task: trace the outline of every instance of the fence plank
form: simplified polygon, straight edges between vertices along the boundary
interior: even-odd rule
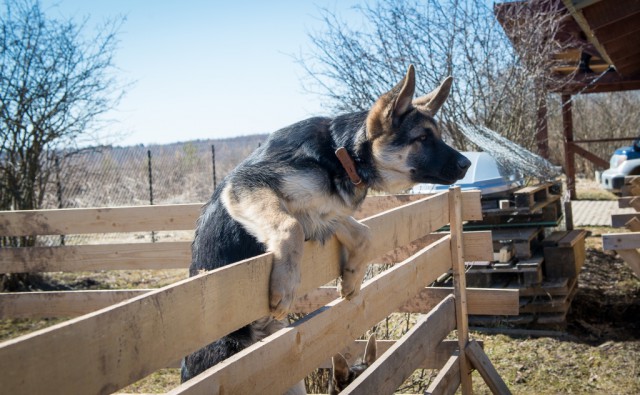
[[[127,289],[125,290],[90,290],[0,293],[0,319],[17,318],[76,317],[80,315],[87,314],[134,297],[157,290],[155,289]],[[482,315],[519,315],[519,295],[518,290],[468,288],[469,300],[469,314]],[[425,313],[432,309],[438,302],[452,292],[452,288],[425,288],[415,297],[399,308],[398,312],[415,313]],[[336,287],[321,287],[299,298],[294,305],[292,312],[305,314],[315,311],[339,297]]]
[[[602,235],[603,247],[604,250],[620,250],[635,249],[640,248],[640,232],[634,232],[632,233],[611,233]]]
[[[65,272],[78,271],[157,269],[167,269],[188,268],[191,256],[191,242],[183,241],[176,242],[138,243],[43,247],[32,247],[6,248],[0,249],[0,273],[28,273],[61,271]],[[487,261],[493,259],[491,236],[491,231],[465,232],[465,256],[468,261]],[[438,238],[444,237],[447,233],[437,233],[398,248],[392,252],[384,255],[375,260],[384,263],[393,263],[401,261]]]
[[[640,218],[640,213],[620,213],[616,214],[612,214],[611,217],[612,223],[612,227],[624,227],[627,222],[635,218]]]
[[[0,293],[0,319],[15,318],[39,318],[62,317],[75,317],[92,312],[152,291],[151,289],[127,289],[125,290],[90,290],[68,291],[33,292]]]
[[[451,356],[447,362],[439,372],[435,379],[424,393],[426,395],[454,395],[461,383],[460,366],[460,357],[459,353],[456,353]]]
[[[252,321],[269,314],[268,305],[268,287],[272,257],[272,253],[263,255],[205,273],[96,312],[0,344],[0,368],[4,388],[10,393],[19,394],[42,393],[54,388],[63,393],[105,393],[114,391],[139,379],[214,340]],[[373,238],[370,259],[442,227],[448,220],[448,206],[447,193],[442,193],[392,210],[362,221],[371,228]],[[298,292],[304,294],[338,277],[339,247],[333,239],[325,243],[324,248],[317,242],[306,242],[301,267],[302,279]],[[438,245],[445,245],[448,253],[449,238],[444,238]]]
[[[513,289],[468,288],[468,308],[469,314],[480,315],[519,315],[519,290]],[[435,307],[440,301],[453,292],[451,287],[427,287],[422,290],[398,309],[399,312],[412,313],[426,313]],[[310,313],[322,307],[339,297],[335,287],[321,287],[299,298],[296,302],[293,312],[300,313]]]
[[[454,296],[447,296],[432,311],[425,315],[399,340],[385,353],[378,358],[365,372],[344,389],[342,393],[347,394],[393,394],[398,387],[418,368],[421,362],[428,358],[447,335],[456,328]]]
[[[146,231],[191,230],[195,229],[195,223],[200,214],[203,203],[187,204],[155,205],[108,208],[81,208],[38,210],[6,211],[0,212],[0,236],[10,236],[47,235],[132,232]],[[359,219],[385,208],[390,209],[409,201],[421,200],[426,196],[436,196],[441,194],[435,195],[402,195],[398,197],[384,196],[371,196],[366,198],[360,211],[357,215]],[[478,191],[463,192],[463,216],[465,220],[471,220],[482,219],[481,210]]]
[[[519,290],[514,289],[467,288],[467,304],[468,314],[477,315],[519,315]],[[424,313],[433,309],[438,302],[448,295],[453,293],[453,288],[449,287],[429,287],[422,290],[418,294],[399,309],[400,312],[417,313]]]
[[[444,340],[436,345],[435,349],[426,354],[426,358],[418,364],[418,369],[441,369],[445,364],[453,353],[458,350],[458,344],[457,340]],[[340,351],[340,352],[347,360],[351,366],[361,360],[364,353],[367,341],[365,340],[357,340]],[[393,346],[397,342],[394,340],[377,340],[376,344],[377,350],[377,354],[381,355]],[[327,369],[332,368],[332,359],[328,359],[318,367]],[[482,348],[483,343],[481,340],[478,342]]]
[[[18,273],[88,271],[107,270],[165,269],[188,268],[191,260],[191,241],[178,241],[176,242],[139,243],[91,245],[44,247],[32,247],[6,248],[0,249],[0,273]]]
[[[433,281],[450,266],[450,238],[446,237],[422,250],[414,256],[365,283],[359,295],[351,300],[337,300],[313,316],[313,319],[304,319],[301,323],[278,332],[261,342],[257,343],[215,366],[173,390],[170,394],[199,394],[224,393],[234,394],[253,393],[283,393],[329,357],[339,351],[373,325],[381,320],[428,283]]]
[[[112,208],[64,209],[9,211],[0,213],[0,235],[5,236],[47,235],[124,232],[176,230],[193,230],[200,212],[201,204],[175,204],[171,205],[137,206]]]

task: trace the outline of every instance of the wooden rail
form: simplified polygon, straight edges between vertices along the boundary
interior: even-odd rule
[[[269,253],[190,278],[157,290],[147,292],[99,310],[0,344],[0,380],[3,392],[14,394],[50,393],[112,393],[175,361],[226,334],[268,314],[268,286],[273,256]],[[481,241],[482,233],[469,237],[470,243],[461,243],[468,238],[460,233],[456,235],[445,235],[364,284],[360,295],[351,300],[336,299],[317,310],[310,317],[282,330],[176,388],[170,393],[282,393],[390,313],[404,306],[430,283],[452,267],[452,257],[469,252],[479,258],[492,259],[492,243]],[[459,193],[454,191],[434,195],[370,217],[361,221],[371,228],[373,238],[369,259],[375,261],[376,257],[404,246],[441,228],[450,221],[450,193]],[[306,242],[301,265],[302,279],[298,293],[309,301],[317,289],[338,276],[339,247],[335,239],[323,244]],[[461,229],[461,219],[481,219],[479,195],[462,194],[463,205],[457,201],[458,222],[454,229]],[[437,307],[432,316],[448,316],[443,321],[459,322],[448,307]],[[22,219],[36,222],[45,227],[57,214]],[[10,226],[6,228],[21,233],[36,231],[32,225]],[[55,228],[62,231],[85,229],[70,223]],[[517,293],[507,292],[504,297],[517,303]],[[143,229],[117,224],[120,229]],[[449,305],[452,299],[448,297],[440,306]],[[369,369],[377,374],[389,369]],[[442,344],[435,337],[432,344]],[[466,339],[463,354],[468,352]]]
[[[602,238],[603,244],[603,250],[612,250],[616,251],[632,270],[637,277],[640,278],[640,253],[638,250],[640,247],[640,213],[633,213],[629,214],[612,214],[612,226],[617,227],[626,227],[632,233],[615,233],[603,234]],[[633,207],[636,211],[640,211],[640,196],[627,196],[619,199],[618,204],[620,208]],[[639,195],[640,183],[640,176],[625,177],[625,184],[629,184],[632,187],[628,190],[635,195]]]

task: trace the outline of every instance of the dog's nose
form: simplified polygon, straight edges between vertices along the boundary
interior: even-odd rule
[[[457,164],[460,170],[467,170],[471,165],[471,161],[470,163],[469,159],[464,156],[462,156],[458,159]]]

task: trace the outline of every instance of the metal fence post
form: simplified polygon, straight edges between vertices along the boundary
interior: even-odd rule
[[[151,150],[149,149],[147,150],[148,156],[148,169],[149,185],[150,205],[153,205],[153,187],[152,166],[152,159]],[[153,230],[151,233],[152,242],[155,242],[155,233]]]
[[[215,192],[216,186],[216,173],[215,154],[215,145],[212,144],[211,147],[212,155],[212,159],[213,177],[213,189]]]
[[[57,194],[58,202],[58,207],[59,209],[63,208],[63,188],[60,173],[60,169],[59,156],[55,154],[54,167],[55,165],[56,179]],[[65,245],[65,235],[60,235],[60,245]]]

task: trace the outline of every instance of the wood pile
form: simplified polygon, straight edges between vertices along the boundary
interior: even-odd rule
[[[561,187],[559,183],[545,183],[482,197],[483,220],[467,222],[464,229],[492,230],[494,260],[490,262],[467,262],[468,268],[466,274],[468,287],[520,290],[520,307],[518,316],[470,316],[470,322],[475,325],[525,325],[533,327],[563,327],[566,323],[566,317],[577,289],[577,277],[585,261],[585,237],[587,232],[583,230],[556,230],[562,218]],[[447,284],[450,279],[442,278],[438,286]]]

